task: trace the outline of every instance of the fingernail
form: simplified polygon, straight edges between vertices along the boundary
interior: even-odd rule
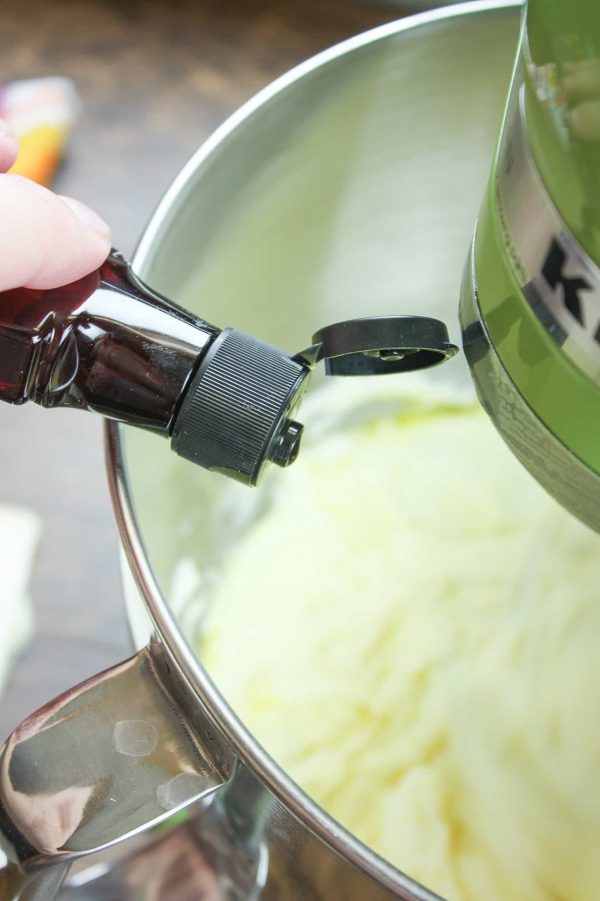
[[[104,240],[110,240],[110,230],[108,226],[101,217],[86,205],[72,198],[63,196],[61,198],[78,218],[82,222],[96,233],[100,237]]]

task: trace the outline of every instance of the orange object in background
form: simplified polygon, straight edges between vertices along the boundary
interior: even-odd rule
[[[47,77],[11,82],[0,89],[0,117],[6,120],[14,129],[19,140],[19,156],[9,172],[22,175],[44,185],[49,184],[60,162],[73,125],[80,107],[80,101],[74,83],[69,79],[61,77]]]

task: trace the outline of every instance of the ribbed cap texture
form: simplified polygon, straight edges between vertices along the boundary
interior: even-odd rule
[[[227,329],[220,333],[209,349],[190,385],[175,423],[172,435],[172,447],[179,455],[209,469],[219,470],[245,483],[255,484],[274,432],[286,412],[298,382],[306,373],[305,368],[283,352],[242,332]]]

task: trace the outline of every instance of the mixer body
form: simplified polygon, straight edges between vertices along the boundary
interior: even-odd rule
[[[461,299],[463,341],[480,400],[513,451],[530,472],[560,503],[597,531],[600,527],[600,448],[596,426],[600,397],[600,182],[598,151],[600,136],[600,22],[593,4],[582,0],[567,7],[552,0],[532,0],[524,11],[520,44],[500,138],[463,281]]]

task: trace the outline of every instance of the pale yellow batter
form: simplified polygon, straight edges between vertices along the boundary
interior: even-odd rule
[[[600,889],[600,539],[556,506],[513,459],[483,414],[468,404],[427,398],[408,387],[396,410],[323,438],[271,484],[271,503],[234,547],[213,599],[199,651],[221,690],[267,749],[315,799],[364,841],[404,871],[452,901],[597,901]]]

